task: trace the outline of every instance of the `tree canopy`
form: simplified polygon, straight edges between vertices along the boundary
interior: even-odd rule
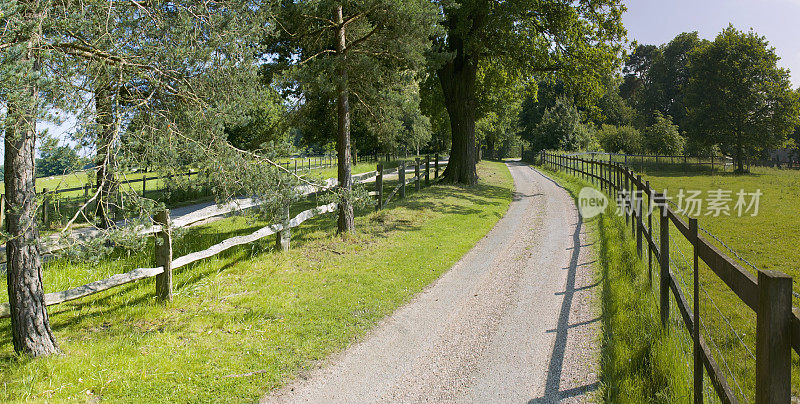
[[[777,147],[798,125],[798,95],[791,89],[788,70],[777,67],[778,56],[765,38],[752,31],[742,32],[730,26],[718,35],[714,41],[699,48],[691,55],[690,72],[686,97],[693,129],[690,135],[706,144],[718,144],[735,158],[738,171],[744,171],[745,160],[758,150],[768,147]]]

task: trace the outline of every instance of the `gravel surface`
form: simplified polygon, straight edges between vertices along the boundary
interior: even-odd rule
[[[263,402],[557,402],[592,402],[592,394],[598,387],[599,332],[600,324],[594,297],[599,292],[592,264],[592,257],[573,200],[567,192],[541,173],[521,163],[509,163],[516,187],[513,201],[507,213],[488,234],[450,270],[407,304],[385,319],[363,339],[288,385],[263,398]]]

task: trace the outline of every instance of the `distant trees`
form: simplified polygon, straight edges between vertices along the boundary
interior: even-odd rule
[[[777,67],[778,57],[765,38],[751,31],[743,32],[729,26],[718,35],[714,41],[701,47],[692,54],[690,68],[691,75],[686,88],[687,105],[692,126],[691,135],[708,144],[719,144],[723,151],[733,155],[739,172],[743,172],[745,161],[755,150],[779,146],[798,125],[798,94],[791,89],[788,70]]]
[[[36,173],[37,177],[42,177],[66,174],[78,169],[83,165],[84,160],[80,158],[76,150],[68,145],[60,145],[58,139],[49,136],[43,138],[39,150],[39,157],[36,161]]]
[[[646,126],[654,123],[657,113],[663,116],[669,116],[684,132],[688,129],[684,121],[687,107],[684,100],[685,96],[684,88],[689,81],[690,73],[690,55],[705,42],[700,40],[696,31],[689,33],[681,33],[668,43],[653,50],[650,54],[649,66],[643,75],[644,82],[642,88],[631,100],[634,107],[638,110],[642,125]]]
[[[598,146],[593,128],[581,122],[581,116],[576,107],[565,97],[559,97],[554,106],[546,109],[539,124],[535,128],[532,146],[533,150],[558,149],[570,151],[585,150],[596,150]]]
[[[786,144],[787,136],[798,134],[798,99],[800,92],[791,90],[788,71],[776,67],[777,56],[765,38],[752,32],[741,32],[729,25],[712,41],[700,39],[696,32],[682,33],[666,44],[660,46],[637,44],[622,69],[622,75],[604,80],[606,93],[589,104],[585,103],[563,86],[540,85],[538,97],[525,99],[520,116],[521,135],[535,148],[575,147],[569,142],[562,144],[553,141],[554,133],[564,133],[553,122],[549,122],[550,132],[536,129],[558,98],[560,103],[570,102],[578,109],[579,121],[597,128],[596,138],[604,150],[610,152],[708,155],[717,151],[733,156],[739,172],[744,171],[745,160],[757,153]],[[565,119],[561,126],[574,126],[575,114],[561,112]]]

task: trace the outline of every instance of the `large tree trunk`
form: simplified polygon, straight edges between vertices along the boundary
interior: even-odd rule
[[[339,205],[338,230],[340,234],[352,232],[354,228],[354,215],[353,206],[349,196],[352,188],[351,167],[350,122],[349,92],[348,81],[345,29],[341,4],[336,11],[337,23],[339,27],[337,35],[337,52],[340,58],[339,63],[339,79],[337,85],[337,101],[338,123],[337,143],[338,175],[339,188],[346,197],[340,199]]]
[[[736,172],[741,173],[745,173],[744,166],[744,152],[741,140],[741,135],[737,135],[736,157],[735,156],[737,167]]]
[[[115,129],[112,95],[113,90],[110,83],[106,81],[107,77],[103,76],[98,78],[95,91],[94,99],[97,116],[96,120],[98,131],[96,161],[97,168],[96,179],[96,186],[99,191],[96,214],[98,228],[111,228],[114,224],[112,210],[114,206],[112,200],[115,189],[114,170],[115,166],[114,149],[113,151]]]
[[[443,181],[471,185],[477,182],[476,164],[478,159],[476,146],[475,127],[475,87],[477,68],[477,63],[471,58],[464,55],[463,43],[457,38],[450,38],[451,45],[457,49],[456,57],[445,65],[437,72],[443,91],[445,104],[450,120],[452,136],[452,143],[450,156],[448,164],[443,175]]]
[[[35,156],[36,123],[38,103],[38,89],[28,77],[24,78],[26,88],[18,104],[8,106],[5,134],[4,179],[6,203],[6,229],[10,237],[6,244],[7,264],[7,282],[13,343],[15,351],[33,356],[41,356],[59,352],[50,327],[44,297],[42,278],[42,266],[38,241],[39,235],[36,221]],[[35,38],[29,42],[26,58],[34,61],[34,70],[39,70],[39,63],[35,59]]]

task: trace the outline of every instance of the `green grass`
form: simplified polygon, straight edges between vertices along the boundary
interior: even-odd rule
[[[144,280],[91,297],[49,308],[53,329],[64,355],[33,360],[13,355],[8,319],[1,320],[0,345],[0,401],[87,401],[95,397],[114,402],[249,402],[290,380],[298,372],[313,367],[315,362],[347,346],[440,275],[484,236],[505,212],[511,200],[513,182],[504,164],[486,162],[479,164],[481,183],[472,188],[435,184],[380,212],[365,212],[356,219],[358,233],[346,240],[334,236],[335,215],[327,215],[308,221],[292,232],[292,249],[285,253],[273,251],[274,238],[227,252],[175,271],[175,300],[167,305],[154,302],[154,280]],[[94,265],[60,262],[49,263],[44,274],[46,292],[60,290],[152,262],[148,246],[143,252]],[[175,244],[175,257],[200,249],[234,235],[250,232],[263,225],[239,217],[189,229]],[[261,373],[242,377],[224,377],[255,371]]]
[[[699,216],[699,225],[718,237],[745,258],[761,269],[772,269],[781,271],[796,278],[800,277],[800,268],[797,264],[800,260],[800,234],[797,230],[800,226],[800,170],[781,170],[769,168],[754,168],[754,173],[743,175],[736,175],[729,173],[718,173],[714,175],[693,173],[689,174],[673,171],[646,171],[644,178],[648,179],[656,189],[667,189],[670,195],[676,196],[680,189],[691,190],[702,190],[705,197],[707,190],[724,189],[733,191],[734,204],[736,200],[735,193],[742,189],[749,193],[759,189],[764,193],[760,200],[760,210],[758,216],[753,217],[748,213],[739,218],[733,210],[731,216]],[[795,284],[795,291],[800,291],[800,287]]]
[[[602,388],[600,397],[606,402],[638,403],[647,402],[670,403],[691,401],[691,374],[684,361],[689,348],[681,338],[680,330],[674,315],[668,332],[660,325],[659,315],[657,270],[655,276],[651,281],[647,264],[638,258],[635,245],[623,218],[608,213],[584,221],[595,247],[598,263],[595,267],[602,289],[599,300],[602,316],[601,384]],[[581,189],[589,184],[574,177],[548,170],[542,170],[558,182],[576,198]]]
[[[667,189],[670,195],[676,196],[680,189],[702,191],[704,198],[709,190],[723,189],[732,191],[734,199],[730,216],[705,216],[705,208],[698,220],[699,226],[709,231],[743,258],[763,270],[771,269],[786,273],[797,280],[800,275],[800,249],[800,234],[797,230],[800,225],[800,171],[755,167],[751,174],[737,175],[730,173],[687,173],[673,169],[649,170],[644,175],[656,189]],[[707,341],[713,341],[715,357],[727,374],[729,383],[737,396],[753,400],[755,388],[755,360],[749,355],[755,353],[756,325],[756,314],[748,307],[701,261],[700,270],[700,283],[705,292],[701,292],[701,318],[705,326],[702,332]],[[683,250],[682,254],[674,254],[678,274],[688,281],[687,286],[691,287],[692,265],[690,244],[674,230],[670,233],[676,249]],[[740,217],[732,210],[739,189],[749,192],[762,191],[758,216],[747,214]],[[793,351],[792,392],[795,397],[800,397],[800,359]],[[720,247],[722,251],[735,260],[736,256],[720,243],[701,232],[711,242]],[[685,292],[690,303],[694,300],[689,289]],[[740,261],[745,269],[756,274],[746,263]],[[800,293],[800,288],[795,281],[793,290]],[[794,306],[800,305],[800,300],[795,297],[793,301]]]

